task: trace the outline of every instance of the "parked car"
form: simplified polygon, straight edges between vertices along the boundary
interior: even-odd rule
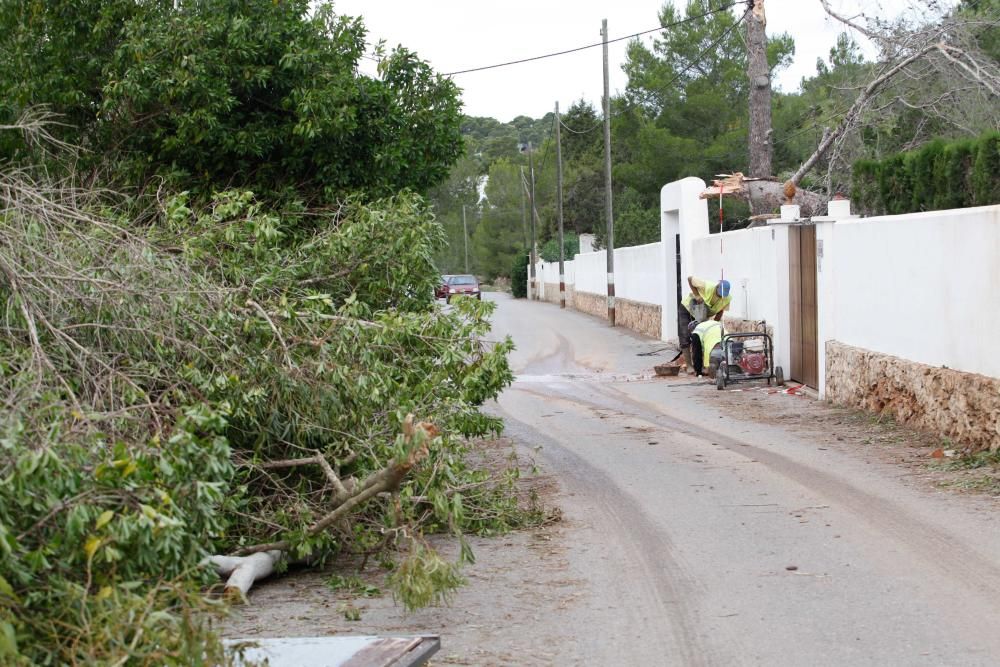
[[[453,276],[450,274],[442,274],[440,283],[434,288],[434,298],[447,298],[448,290],[448,280]]]
[[[472,275],[452,275],[447,282],[447,293],[445,297],[448,303],[451,297],[457,295],[464,295],[481,299],[480,285],[476,277]]]

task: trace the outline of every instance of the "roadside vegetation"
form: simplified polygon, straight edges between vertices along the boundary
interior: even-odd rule
[[[367,34],[361,21],[305,2],[93,2],[4,2],[0,22],[0,401],[0,661],[6,664],[218,664],[225,660],[205,612],[220,606],[208,556],[276,553],[279,571],[292,562],[320,566],[340,554],[374,554],[391,567],[394,592],[408,607],[433,603],[461,583],[460,563],[474,557],[464,548],[458,563],[443,560],[422,537],[428,531],[492,533],[533,520],[515,497],[516,468],[493,476],[469,463],[472,438],[499,432],[502,423],[478,409],[512,380],[506,357],[511,342],[485,343],[491,303],[459,298],[446,313],[432,299],[445,235],[423,194],[443,179],[462,150],[458,90],[404,48],[383,54],[377,79],[357,73]]]

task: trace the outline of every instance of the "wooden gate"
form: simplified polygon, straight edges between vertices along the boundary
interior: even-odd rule
[[[789,259],[791,363],[790,378],[814,388],[818,388],[819,378],[818,357],[816,227],[808,226],[790,226],[789,231]]]

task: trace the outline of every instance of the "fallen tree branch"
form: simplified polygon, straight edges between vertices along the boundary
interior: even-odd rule
[[[274,469],[298,467],[306,465],[319,465],[336,493],[330,511],[306,529],[306,536],[313,536],[331,527],[364,502],[383,493],[394,492],[413,468],[429,454],[428,441],[439,434],[434,425],[424,422],[413,424],[413,415],[408,415],[403,424],[403,439],[408,446],[406,453],[381,470],[372,474],[352,489],[347,489],[323,455],[308,457],[267,462],[255,465],[264,469]],[[247,593],[257,579],[270,575],[275,565],[293,545],[288,539],[238,549],[233,556],[213,556],[208,559],[221,575],[230,574],[230,578],[226,585],[226,594],[244,602]]]
[[[836,127],[827,134],[813,153],[808,157],[791,178],[792,182],[797,185],[801,180],[823,156],[833,143],[852,127],[864,109],[884,84],[901,72],[910,64],[923,57],[937,45],[928,45],[899,62],[874,79],[864,88]]]
[[[283,350],[286,363],[290,368],[294,368],[295,366],[291,358],[288,347],[280,331],[266,311],[261,305],[252,299],[247,299],[246,304],[253,307],[268,323],[280,344]]]
[[[316,454],[315,456],[295,459],[289,459],[256,464],[256,467],[263,469],[274,469],[295,467],[316,464],[322,469],[327,479],[336,491],[336,497],[346,499],[350,494],[348,490],[344,485],[342,481],[322,454]]]

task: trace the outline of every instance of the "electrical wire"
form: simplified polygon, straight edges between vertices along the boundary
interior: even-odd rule
[[[570,49],[517,60],[504,62],[491,65],[455,71],[443,74],[443,76],[453,76],[482,71],[540,60],[572,53],[604,45],[604,41]],[[726,11],[736,6],[749,4],[749,0],[743,0],[735,2],[699,15],[687,17],[676,22],[606,41],[609,44],[631,39],[647,34],[664,30],[716,14],[722,11]]]
[[[694,59],[667,83],[662,88],[668,89],[690,70],[692,67],[700,62],[706,54],[715,49],[742,23],[745,18],[746,14],[743,14],[727,29],[714,41],[697,55]],[[560,118],[561,127],[575,134],[586,134],[595,130],[603,125],[603,121],[586,130],[575,130],[566,126]],[[617,112],[610,115],[613,118],[623,112]],[[736,5],[730,5],[726,8],[730,8]]]

